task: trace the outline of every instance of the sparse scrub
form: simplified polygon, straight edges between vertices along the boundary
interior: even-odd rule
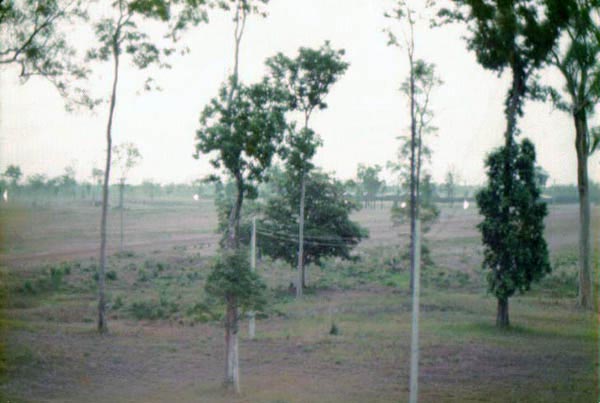
[[[39,275],[33,279],[26,279],[18,289],[21,293],[33,295],[45,292],[56,291],[61,288],[64,282],[64,277],[72,272],[69,265],[62,264],[58,266],[47,268]]]
[[[132,258],[136,257],[136,255],[133,251],[123,250],[125,251],[120,251],[114,254],[114,256],[121,259],[124,258]]]
[[[128,311],[136,320],[151,320],[168,319],[179,310],[179,305],[173,301],[172,301],[162,296],[158,300],[152,299],[148,299],[139,301],[135,301],[130,304]]]
[[[113,281],[117,279],[117,274],[115,270],[110,270],[106,272],[105,277],[108,281],[109,280]],[[94,281],[98,281],[99,275],[97,271],[92,275]]]
[[[124,306],[124,302],[122,296],[117,296],[115,299],[114,303],[112,304],[112,308],[113,310],[117,310],[123,307]]]
[[[189,307],[186,311],[187,316],[194,322],[199,322],[203,323],[213,321],[221,320],[223,316],[221,312],[222,311],[221,307],[216,307],[214,303],[206,302],[198,302],[193,305]]]

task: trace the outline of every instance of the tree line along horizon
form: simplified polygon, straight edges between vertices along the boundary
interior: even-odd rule
[[[8,34],[0,47],[0,64],[19,66],[22,80],[39,75],[49,80],[64,98],[67,109],[94,108],[107,100],[106,159],[102,176],[100,247],[98,274],[98,332],[107,333],[105,287],[107,214],[113,153],[124,162],[125,170],[135,166],[133,148],[113,148],[113,117],[117,106],[119,75],[125,61],[145,72],[149,67],[168,68],[168,58],[178,51],[180,37],[202,23],[209,23],[209,15],[220,10],[232,14],[233,36],[232,73],[200,113],[196,138],[195,158],[208,158],[215,171],[229,178],[225,185],[216,173],[209,178],[219,189],[216,199],[222,240],[206,284],[206,293],[223,301],[225,312],[225,386],[240,392],[238,332],[243,313],[262,309],[265,284],[251,267],[244,237],[244,216],[249,208],[245,201],[257,199],[260,184],[273,176],[276,190],[262,214],[263,225],[273,234],[292,228],[297,229],[297,251],[272,242],[271,254],[297,264],[296,295],[302,297],[306,262],[324,252],[311,251],[311,237],[336,237],[337,256],[348,257],[352,247],[368,234],[348,218],[355,206],[344,193],[343,185],[315,169],[312,159],[322,142],[311,126],[312,115],[327,109],[326,95],[349,68],[344,50],[335,49],[327,40],[320,48],[300,48],[294,57],[279,53],[265,60],[266,75],[251,85],[239,80],[241,44],[250,16],[267,17],[268,0],[173,0],[117,0],[111,3],[113,15],[95,21],[81,1],[50,0],[45,3],[8,1],[0,5],[0,23]],[[550,103],[573,118],[577,159],[579,216],[578,305],[586,310],[594,308],[590,234],[591,204],[588,159],[600,142],[600,129],[588,127],[600,95],[600,13],[600,0],[449,0],[441,6],[430,0],[418,13],[412,1],[394,0],[392,9],[384,13],[391,25],[385,29],[389,45],[398,48],[410,71],[399,87],[408,100],[409,134],[400,138],[398,159],[388,165],[402,180],[405,202],[392,206],[391,219],[410,224],[411,289],[416,261],[420,253],[416,239],[418,223],[423,222],[424,233],[439,214],[426,164],[433,156],[426,140],[437,133],[430,101],[442,81],[434,64],[416,57],[417,20],[430,18],[434,30],[448,24],[464,24],[469,29],[464,41],[482,67],[498,74],[507,71],[512,79],[505,100],[505,145],[491,151],[485,161],[488,182],[474,196],[483,219],[480,224],[489,291],[497,298],[496,326],[509,327],[509,298],[517,292],[524,292],[551,270],[544,233],[544,219],[549,211],[541,196],[542,171],[536,165],[535,146],[527,139],[517,141],[525,99]],[[83,64],[68,43],[61,24],[92,23],[98,46],[86,50]],[[86,80],[94,74],[90,63],[110,62],[113,70],[110,95],[104,99],[92,96],[85,88]],[[145,19],[164,24],[168,44],[154,40],[143,28]],[[565,81],[557,88],[543,81],[539,73],[545,67],[558,69]],[[278,175],[270,175],[275,156],[283,161]],[[362,175],[377,178],[377,167],[362,167]],[[151,76],[144,83],[148,91],[157,88]],[[317,228],[309,217],[321,217]],[[327,227],[332,220],[343,225]],[[125,182],[119,182],[122,196]]]
[[[27,175],[18,164],[9,164],[0,174],[0,194],[6,190],[11,192],[7,194],[9,200],[34,202],[41,205],[45,202],[51,203],[53,199],[58,202],[71,200],[89,202],[93,205],[99,205],[98,197],[102,189],[102,181],[103,171],[94,167],[88,180],[77,179],[76,169],[71,166],[66,166],[63,174],[54,176],[38,173]],[[194,201],[194,195],[206,199],[213,199],[222,190],[216,184],[208,183],[202,178],[191,181],[177,182],[162,182],[147,178],[137,183],[129,183],[125,177],[124,187],[132,202],[139,203],[167,198]],[[344,186],[345,194],[350,196],[363,207],[380,206],[380,202],[400,203],[405,192],[404,184],[397,180],[387,181],[379,175],[382,170],[380,165],[360,164],[365,168],[372,169],[376,176],[356,174],[354,178],[343,180],[330,173],[332,179],[339,182]],[[444,182],[431,182],[432,196],[436,203],[452,203],[474,200],[474,196],[484,185],[469,184],[461,181],[458,172],[452,168],[447,171]],[[550,178],[544,170],[540,168],[538,181],[548,204],[569,204],[578,202],[578,192],[576,184],[548,184]],[[590,181],[590,201],[596,204],[600,204],[600,182]],[[110,185],[112,197],[118,197],[121,184],[121,177]],[[259,197],[271,193],[270,182],[259,184]],[[276,165],[271,168],[277,174],[281,167]],[[226,181],[223,186],[232,186]]]

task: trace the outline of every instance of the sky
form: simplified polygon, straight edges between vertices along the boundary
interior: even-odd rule
[[[397,26],[383,15],[394,3],[386,0],[271,0],[267,8],[268,17],[249,17],[241,46],[240,75],[245,83],[257,82],[265,73],[264,60],[278,52],[294,57],[299,47],[320,47],[327,39],[333,48],[345,49],[350,68],[332,88],[326,100],[329,108],[314,113],[310,124],[324,142],[315,158],[316,165],[342,179],[355,178],[358,164],[381,164],[397,159],[398,136],[406,135],[409,127],[408,102],[398,89],[408,73],[408,61],[402,49],[388,46],[384,28]],[[190,54],[171,58],[172,69],[151,72],[163,91],[141,92],[145,74],[124,62],[121,72],[113,132],[113,143],[134,142],[144,158],[130,173],[130,184],[150,179],[163,183],[192,181],[212,173],[207,157],[193,158],[200,111],[217,92],[220,85],[231,72],[233,63],[233,26],[231,14],[212,10],[209,23],[193,29],[182,38],[181,45],[189,46]],[[462,183],[481,184],[485,181],[484,158],[493,148],[502,145],[505,126],[503,104],[510,77],[489,72],[477,64],[474,54],[467,50],[463,39],[464,29],[457,25],[430,30],[427,24],[420,24],[416,31],[416,56],[434,63],[444,84],[433,92],[432,107],[439,133],[428,141],[433,152],[428,170],[436,182],[442,182],[451,167],[458,173]],[[10,164],[18,164],[26,176],[37,173],[55,176],[63,173],[66,166],[75,167],[78,180],[90,180],[92,168],[104,166],[105,132],[108,109],[105,104],[93,112],[66,113],[62,100],[48,83],[35,78],[21,85],[16,68],[0,69],[0,171]],[[523,137],[529,137],[536,145],[539,163],[550,175],[550,183],[576,183],[576,161],[573,124],[569,116],[545,104],[528,102],[519,125]],[[90,65],[95,73],[89,83],[92,93],[108,98],[111,82],[109,65]],[[92,38],[84,26],[71,33],[70,42],[82,50],[92,45]],[[591,180],[600,180],[599,152],[589,160]],[[553,70],[544,70],[541,76],[547,82],[561,85],[563,79]],[[386,181],[394,183],[394,176],[385,171]],[[153,26],[148,28],[153,34],[159,31]],[[596,116],[591,123],[600,124]]]

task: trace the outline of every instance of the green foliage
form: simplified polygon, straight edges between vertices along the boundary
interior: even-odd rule
[[[47,268],[39,275],[32,279],[25,280],[20,288],[18,288],[18,291],[24,294],[35,295],[40,293],[51,292],[59,290],[64,283],[64,277],[71,274],[71,268],[69,264],[65,263]]]
[[[388,168],[398,175],[399,182],[405,192],[409,192],[411,175],[411,157],[414,146],[415,160],[415,171],[419,177],[424,175],[426,164],[431,160],[431,150],[426,141],[428,136],[434,135],[438,129],[432,124],[433,114],[430,105],[431,92],[443,83],[435,71],[435,65],[421,60],[415,60],[413,69],[414,92],[411,88],[410,76],[402,83],[401,90],[409,99],[414,99],[415,111],[415,137],[413,145],[412,134],[398,137],[401,142],[397,156],[397,160],[388,163]]]
[[[98,43],[86,52],[86,61],[113,61],[117,67],[120,56],[128,55],[131,62],[136,68],[143,70],[153,65],[163,68],[170,68],[170,65],[164,62],[164,58],[169,56],[175,51],[171,46],[160,47],[154,43],[153,39],[139,27],[144,19],[151,19],[166,22],[170,19],[170,12],[171,2],[164,0],[116,0],[112,5],[115,15],[103,18],[94,23],[93,27]],[[144,86],[144,90],[159,89],[153,85],[153,78],[147,77]]]
[[[19,166],[15,165],[9,165],[6,169],[3,175],[10,180],[13,187],[17,185],[18,182],[22,176],[22,172]]]
[[[305,209],[304,240],[304,260],[306,264],[315,263],[319,264],[322,259],[328,257],[351,258],[350,252],[360,241],[368,236],[368,232],[350,219],[350,213],[359,207],[344,195],[344,188],[342,184],[325,173],[315,172],[306,178]],[[272,179],[276,190],[266,202],[264,217],[259,222],[261,234],[258,238],[258,246],[262,253],[276,259],[281,259],[292,265],[297,260],[298,240],[298,213],[300,201],[300,192],[295,179],[289,171]]]
[[[130,170],[138,164],[142,158],[141,154],[137,146],[130,142],[126,142],[113,147],[113,154],[114,158],[112,162],[117,169],[121,183],[124,183]]]
[[[218,313],[215,309],[215,305],[205,302],[198,302],[193,305],[187,309],[186,313],[193,321],[202,323],[212,321],[219,320],[222,315]]]
[[[105,277],[108,281],[109,280],[113,281],[117,279],[117,275],[116,271],[112,270],[110,270],[105,273]],[[97,270],[96,269],[93,273],[93,278],[97,283],[99,276],[99,274]]]
[[[266,62],[272,77],[277,86],[286,96],[289,109],[303,113],[304,121],[303,129],[297,131],[294,124],[290,127],[286,147],[283,151],[288,171],[295,173],[299,182],[303,174],[310,171],[314,166],[310,161],[315,154],[317,149],[322,143],[317,134],[307,126],[312,113],[315,109],[320,110],[327,108],[325,98],[333,84],[338,81],[350,65],[341,59],[346,51],[332,49],[328,41],[319,48],[313,49],[301,47],[296,57],[292,59],[280,53],[270,58]]]
[[[313,49],[301,47],[296,57],[292,59],[280,53],[265,62],[269,68],[274,79],[287,92],[290,109],[301,111],[305,114],[305,120],[310,116],[314,109],[324,110],[327,106],[324,99],[333,84],[338,81],[350,65],[342,59],[346,51],[332,49],[328,41],[318,49]]]
[[[180,309],[177,303],[169,299],[164,296],[160,296],[159,300],[149,299],[139,301],[135,301],[131,303],[128,309],[129,313],[137,320],[151,320],[168,319]]]
[[[264,294],[266,287],[258,275],[250,269],[250,265],[247,250],[239,248],[235,250],[222,250],[219,256],[214,261],[211,272],[206,281],[205,288],[208,295],[224,302],[235,305],[243,311],[251,310],[258,311],[262,310],[266,302]]]
[[[433,186],[430,175],[425,175],[421,181],[419,187],[420,198],[419,211],[419,215],[422,226],[422,231],[425,235],[431,228],[431,226],[439,217],[440,211],[434,200]],[[402,203],[393,205],[391,209],[391,215],[393,223],[396,225],[404,224],[410,220],[410,196],[406,193]]]
[[[114,303],[112,304],[111,309],[116,310],[117,310],[123,307],[124,305],[123,297],[121,296],[117,296],[115,299]]]
[[[382,170],[382,167],[378,165],[368,166],[363,164],[359,164],[357,170],[357,182],[361,189],[363,194],[366,194],[366,201],[374,200],[377,195],[381,190],[384,186],[385,182],[379,178]]]
[[[447,172],[444,183],[442,186],[446,193],[447,199],[452,203],[455,196],[456,185],[459,180],[458,175],[452,166]]]
[[[85,97],[75,96],[76,90],[71,91],[72,82],[87,78],[88,70],[76,61],[76,52],[67,39],[62,27],[74,24],[87,18],[85,7],[87,2],[80,0],[71,1],[67,0],[46,0],[42,1],[30,0],[17,1],[11,0],[5,0],[0,3],[0,26],[2,30],[2,39],[0,43],[0,65],[6,65],[13,64],[18,66],[20,71],[19,75],[23,82],[34,76],[39,76],[43,77],[53,84],[60,94],[71,102],[80,103],[86,101]]]
[[[551,270],[546,242],[543,235],[544,229],[544,218],[547,214],[546,204],[540,201],[540,191],[536,181],[534,145],[526,138],[520,145],[514,144],[510,154],[503,146],[489,155],[486,162],[488,185],[478,193],[476,198],[480,213],[484,216],[484,220],[478,225],[484,245],[484,268],[488,270],[487,278],[489,291],[501,300],[505,300],[518,291],[524,292],[529,289],[532,283],[539,280]],[[509,164],[515,173],[510,194],[506,198],[503,188],[503,174],[505,164]],[[511,160],[506,161],[507,155],[511,155]]]
[[[507,96],[507,111],[510,102],[517,102],[515,106],[517,114],[522,114],[522,98],[531,91],[526,81],[536,69],[546,62],[549,54],[558,39],[561,29],[565,24],[571,12],[572,5],[570,1],[558,0],[516,0],[512,1],[498,0],[483,1],[479,0],[453,0],[455,8],[441,10],[440,15],[444,21],[461,21],[466,23],[471,35],[466,38],[469,49],[475,52],[479,63],[485,68],[500,73],[507,68],[511,68],[514,83]]]
[[[340,334],[340,332],[339,327],[335,324],[337,323],[333,322],[330,329],[329,334],[332,335],[336,336]]]
[[[241,190],[246,196],[255,196],[255,182],[263,180],[263,172],[270,164],[273,157],[277,152],[287,126],[284,115],[287,109],[284,100],[284,94],[269,84],[266,79],[259,83],[248,86],[238,83],[235,90],[236,96],[230,99],[231,88],[225,85],[221,87],[218,97],[212,99],[202,112],[200,119],[201,128],[197,131],[196,158],[203,154],[216,153],[210,162],[217,169],[223,168],[234,178],[240,182]]]
[[[565,100],[561,92],[555,87],[544,85],[538,81],[535,95],[539,99],[552,101],[556,108],[574,115],[582,112],[593,113],[600,96],[600,68],[598,61],[600,54],[600,28],[598,24],[597,17],[600,10],[600,0],[564,0],[565,5],[569,7],[571,12],[565,26],[567,45],[556,43],[553,50],[551,62],[560,72],[563,76],[564,80],[563,92],[569,95],[570,102]],[[588,131],[586,142],[588,146],[587,152],[590,156],[597,147],[598,142],[597,129]]]

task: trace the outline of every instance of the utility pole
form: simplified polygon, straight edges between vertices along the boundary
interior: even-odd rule
[[[414,243],[415,247],[414,254],[414,280],[412,292],[412,323],[411,346],[410,373],[410,394],[409,403],[417,403],[418,399],[418,384],[419,362],[419,309],[420,287],[420,269],[421,253],[420,236],[421,226],[420,219],[417,218],[415,228],[415,236]]]
[[[252,220],[251,246],[251,268],[252,272],[256,272],[256,217],[253,217]],[[250,310],[249,315],[249,335],[250,339],[254,339],[255,335],[255,312]]]

